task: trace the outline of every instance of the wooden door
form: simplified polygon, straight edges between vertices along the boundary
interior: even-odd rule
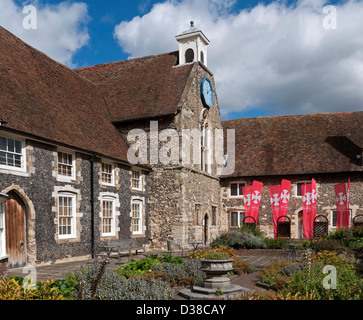
[[[5,212],[6,241],[6,251],[9,257],[8,262],[10,268],[26,266],[26,254],[25,250],[26,246],[25,241],[25,212],[24,208],[16,198],[12,197],[6,201]]]

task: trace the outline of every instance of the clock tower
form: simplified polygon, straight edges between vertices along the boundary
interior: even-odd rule
[[[202,31],[194,27],[194,22],[191,20],[189,29],[176,36],[176,40],[178,41],[179,47],[179,64],[182,65],[188,63],[192,63],[197,61],[202,62],[207,67],[207,47],[210,41],[208,39],[203,33]]]

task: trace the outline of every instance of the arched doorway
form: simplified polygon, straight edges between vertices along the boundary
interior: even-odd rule
[[[8,256],[8,266],[11,268],[17,267],[21,267],[26,265],[26,207],[24,203],[20,197],[14,192],[8,192],[9,197],[5,205],[5,228],[6,248],[6,252]]]
[[[203,236],[204,244],[206,245],[208,241],[208,221],[209,219],[208,214],[205,214],[203,221]]]

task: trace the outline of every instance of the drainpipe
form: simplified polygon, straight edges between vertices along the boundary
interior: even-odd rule
[[[94,222],[94,169],[95,155],[92,155],[94,156],[90,158],[90,196],[91,216],[91,253],[93,259],[95,256],[95,241]]]

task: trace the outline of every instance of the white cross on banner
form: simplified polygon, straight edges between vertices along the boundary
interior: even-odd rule
[[[252,216],[255,220],[257,224],[258,219],[259,211],[259,210],[261,199],[262,192],[263,186],[263,182],[253,181],[252,186],[252,194],[251,198],[252,200],[250,210],[250,216]]]
[[[337,229],[341,228],[342,227],[349,227],[349,214],[348,195],[346,189],[345,183],[335,184],[335,194],[337,213]]]
[[[314,220],[316,216],[317,209],[316,204],[317,200],[316,187],[316,181],[312,178],[312,183],[308,184],[301,185],[302,196],[303,208],[303,230],[304,238],[312,239],[313,235],[314,229],[313,230]]]

